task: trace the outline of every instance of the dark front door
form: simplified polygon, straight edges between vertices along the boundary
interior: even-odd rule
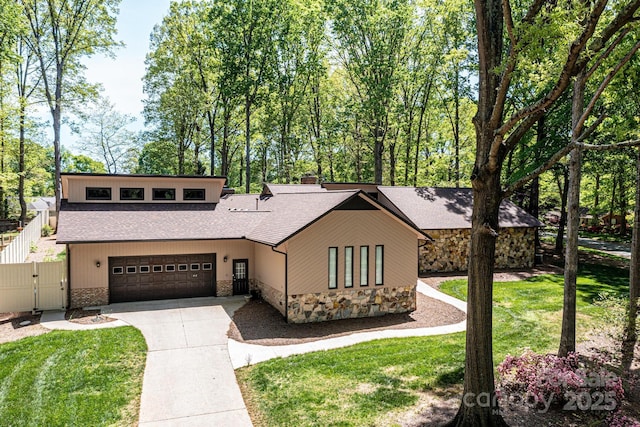
[[[249,293],[248,259],[239,259],[237,260],[233,260],[233,295],[243,295]]]

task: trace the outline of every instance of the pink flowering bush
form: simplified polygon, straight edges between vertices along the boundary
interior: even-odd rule
[[[520,357],[508,356],[497,368],[499,375],[499,396],[502,401],[523,403],[532,408],[545,411],[552,407],[561,407],[566,410],[597,411],[614,411],[619,408],[624,396],[624,392],[621,379],[606,368],[604,359],[584,359],[574,352],[563,358],[550,354],[543,355],[526,350]]]
[[[606,418],[606,425],[609,427],[640,427],[640,423],[635,420],[625,416],[615,413],[614,413]]]

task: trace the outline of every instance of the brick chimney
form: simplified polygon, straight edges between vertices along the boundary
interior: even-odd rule
[[[312,174],[308,173],[307,173],[303,175],[300,180],[301,184],[317,184],[318,180],[316,176]]]

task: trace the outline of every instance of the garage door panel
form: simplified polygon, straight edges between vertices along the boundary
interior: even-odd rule
[[[198,254],[190,255],[143,256],[133,257],[109,257],[109,264],[110,302],[117,302],[207,296],[215,296],[215,254]],[[211,266],[211,270],[203,270],[203,264]]]

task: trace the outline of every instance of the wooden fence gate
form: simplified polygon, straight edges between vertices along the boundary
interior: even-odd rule
[[[0,313],[39,310],[60,310],[67,307],[67,277],[66,260],[58,262],[50,262],[10,264],[0,264]]]

